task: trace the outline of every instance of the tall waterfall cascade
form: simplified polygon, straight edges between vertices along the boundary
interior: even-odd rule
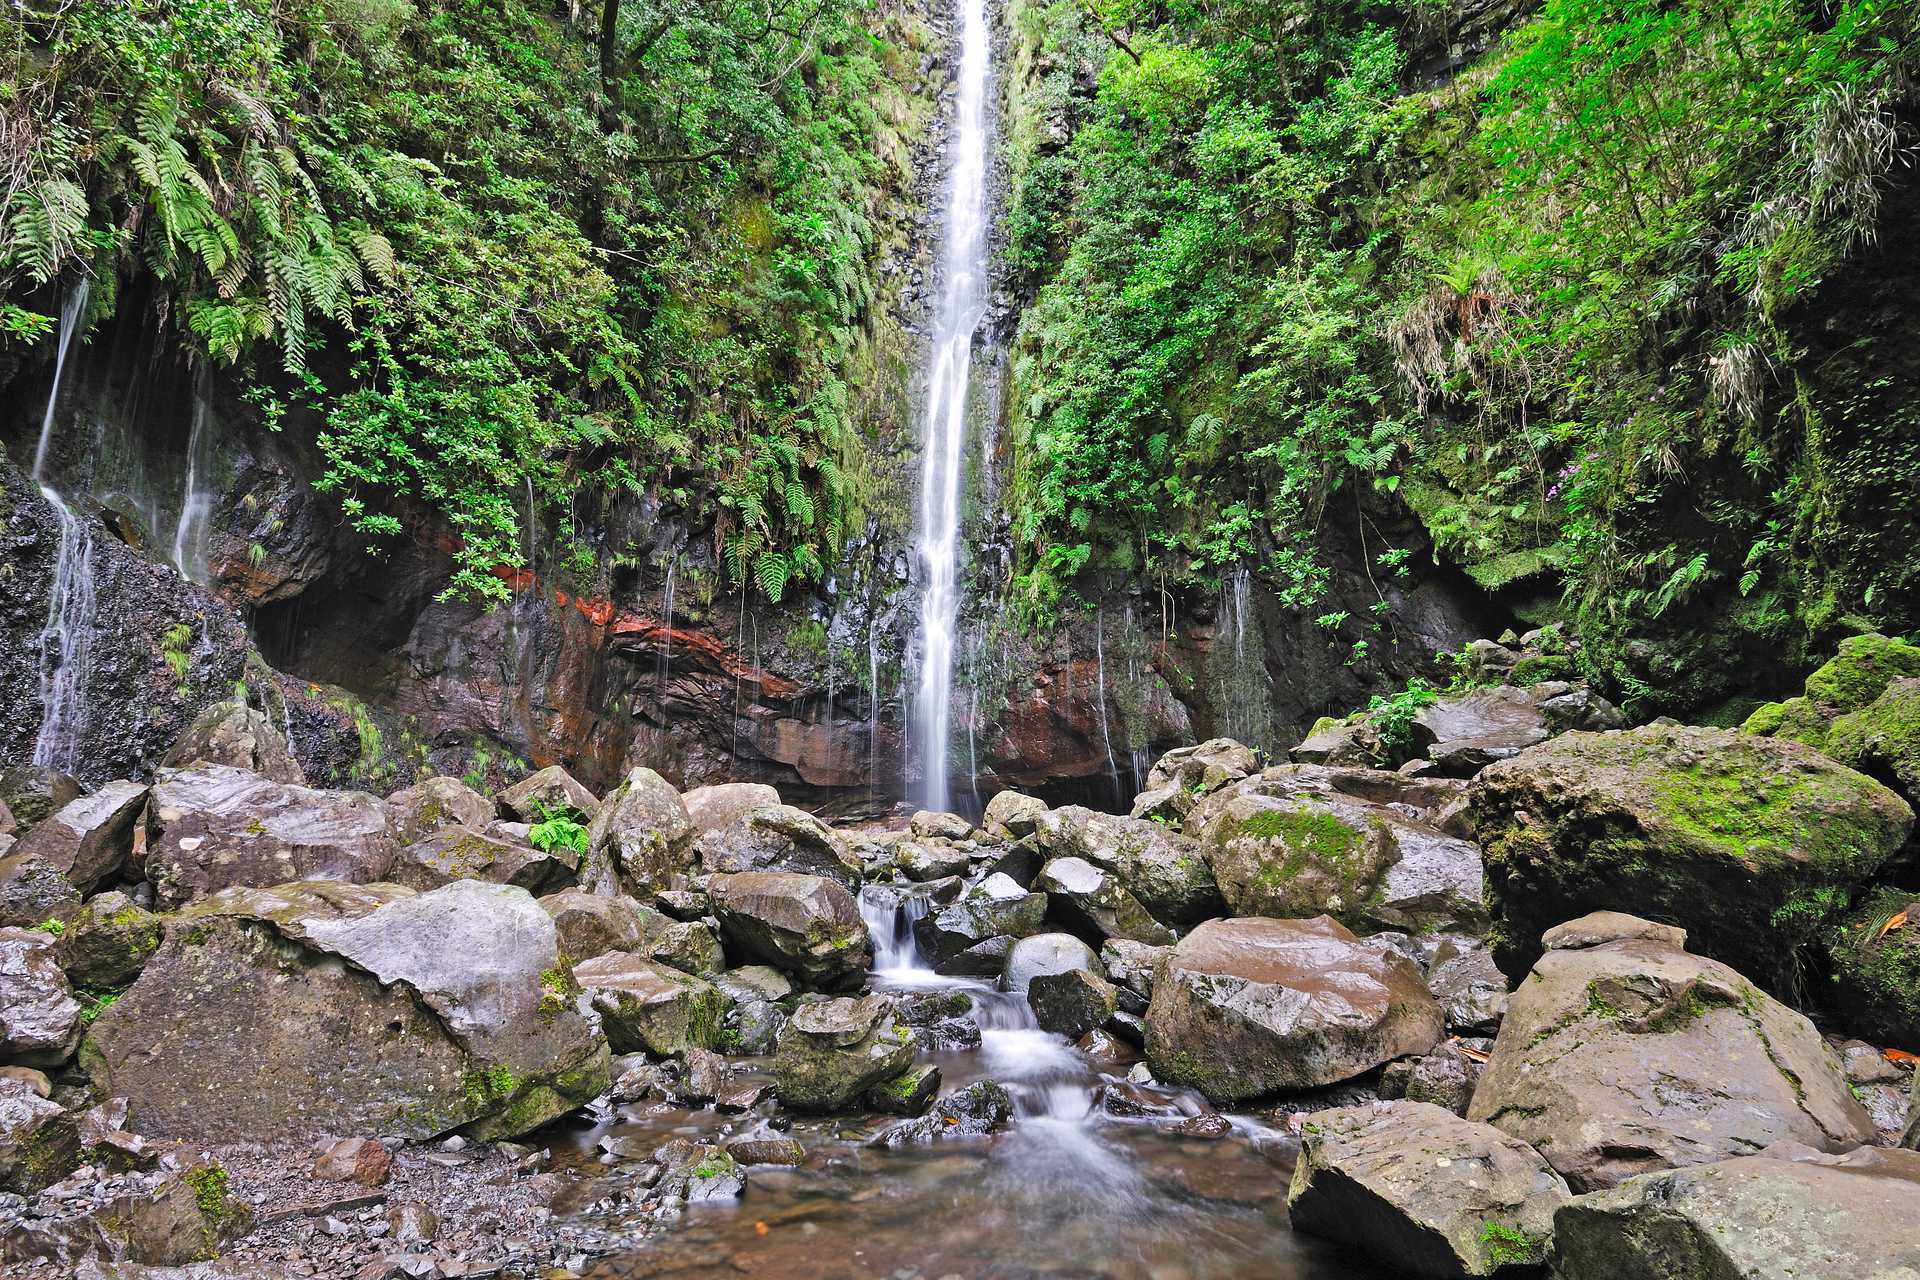
[[[60,534],[47,621],[41,635],[42,722],[35,743],[33,761],[38,765],[73,772],[85,725],[84,681],[94,628],[93,539],[84,521],[50,481],[49,456],[62,381],[74,341],[85,320],[90,281],[82,277],[62,305],[53,376],[34,454],[32,478],[58,517]]]
[[[921,666],[911,728],[912,750],[920,768],[919,803],[930,810],[949,808],[951,701],[959,605],[961,493],[976,331],[984,315],[988,266],[988,215],[987,182],[989,126],[987,103],[991,41],[985,0],[959,0],[960,36],[957,97],[948,140],[949,176],[942,219],[941,283],[923,412],[924,452],[916,549],[921,577]]]

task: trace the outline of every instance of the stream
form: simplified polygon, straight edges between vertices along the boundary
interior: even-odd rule
[[[643,1245],[600,1261],[588,1274],[597,1280],[674,1276],[691,1280],[748,1275],[800,1280],[869,1275],[904,1280],[1019,1280],[1030,1276],[1143,1280],[1379,1280],[1378,1268],[1352,1262],[1337,1247],[1290,1232],[1284,1205],[1294,1147],[1282,1134],[1241,1116],[1224,1140],[1172,1136],[1161,1121],[1114,1118],[1098,1105],[1101,1087],[1122,1080],[1131,1060],[1099,1061],[1035,1024],[1024,994],[932,973],[915,947],[910,923],[926,906],[923,898],[867,894],[861,900],[875,946],[874,988],[901,995],[950,990],[971,996],[982,1036],[977,1049],[924,1052],[942,1071],[944,1094],[979,1079],[998,1080],[1015,1100],[1012,1125],[988,1139],[954,1140],[892,1151],[863,1144],[897,1117],[793,1117],[790,1133],[808,1148],[808,1160],[799,1168],[751,1167],[746,1190],[736,1200],[689,1204],[679,1222]],[[714,1141],[769,1129],[768,1103],[743,1116],[660,1104],[634,1104],[610,1123],[565,1134],[561,1162],[589,1160],[606,1134],[662,1143],[679,1136]]]

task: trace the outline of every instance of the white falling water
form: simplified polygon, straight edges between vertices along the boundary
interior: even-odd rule
[[[955,630],[958,614],[961,477],[975,331],[983,317],[987,263],[987,91],[990,45],[985,0],[960,0],[961,36],[957,101],[948,143],[952,173],[943,217],[940,297],[924,413],[925,439],[917,552],[923,577],[920,687],[913,714],[913,737],[921,773],[919,803],[932,810],[949,808],[949,741]]]
[[[208,579],[205,542],[215,496],[210,480],[213,468],[211,455],[212,443],[207,429],[210,416],[211,387],[206,365],[202,365],[196,379],[186,459],[187,467],[180,510],[172,546],[172,563],[186,580],[204,585]]]
[[[70,349],[84,318],[90,282],[83,278],[73,289],[62,308],[53,376],[35,453],[32,477],[59,518],[60,538],[47,622],[41,636],[42,721],[35,743],[33,763],[72,772],[76,767],[85,724],[84,680],[91,646],[95,608],[92,559],[94,548],[89,529],[48,479],[48,455],[62,380]]]

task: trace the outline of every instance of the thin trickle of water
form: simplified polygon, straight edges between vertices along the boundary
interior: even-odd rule
[[[174,534],[171,559],[174,566],[187,581],[202,584],[207,582],[206,537],[216,495],[210,481],[213,469],[212,442],[208,428],[211,412],[211,380],[208,367],[203,363],[196,374],[191,418],[186,453],[186,470],[179,513]]]
[[[987,90],[990,44],[985,0],[960,0],[961,33],[957,103],[949,136],[952,176],[943,217],[942,284],[924,413],[925,439],[917,551],[924,583],[921,601],[922,643],[920,682],[913,717],[913,735],[921,772],[919,800],[925,808],[943,811],[949,807],[949,742],[955,631],[959,601],[961,475],[975,332],[984,314],[984,285],[987,269]]]
[[[676,574],[678,559],[676,555],[669,560],[665,576],[662,609],[662,639],[657,661],[656,684],[656,700],[663,698],[670,667],[672,632],[675,607]]]
[[[1113,746],[1108,713],[1104,650],[1104,623],[1103,612],[1096,610],[1096,657],[1097,687],[1096,692],[1099,723],[1108,765],[1108,776],[1117,794],[1120,785],[1117,762]]]
[[[91,282],[83,278],[76,284],[62,308],[52,381],[36,448],[32,477],[58,517],[60,532],[48,617],[41,635],[42,720],[32,758],[37,765],[75,772],[86,722],[85,681],[92,643],[95,611],[93,564],[94,545],[90,530],[52,484],[47,474],[47,461],[61,386],[70,350],[84,318]]]
[[[877,757],[879,718],[881,701],[878,680],[878,624],[872,617],[870,608],[867,633],[868,647],[868,674],[869,708],[868,729],[869,751],[869,790],[877,788]]]

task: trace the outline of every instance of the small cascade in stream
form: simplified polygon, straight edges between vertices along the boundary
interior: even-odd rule
[[[32,478],[59,519],[60,535],[47,621],[41,636],[42,721],[34,746],[34,764],[74,772],[87,717],[84,684],[92,644],[95,609],[93,569],[94,545],[90,529],[52,484],[48,472],[48,456],[61,386],[70,350],[85,317],[90,284],[84,277],[73,288],[62,308],[53,375],[34,457]]]
[[[211,388],[208,367],[203,362],[196,375],[190,427],[186,453],[186,470],[179,512],[171,548],[171,562],[186,580],[203,585],[207,582],[206,537],[214,501],[212,443],[208,425],[211,412]]]
[[[920,772],[917,802],[931,810],[949,809],[949,742],[956,628],[959,616],[961,492],[976,330],[984,315],[988,258],[987,157],[987,93],[990,47],[986,0],[959,0],[961,35],[958,58],[958,91],[949,137],[950,180],[942,222],[941,286],[924,408],[924,451],[917,544],[921,583],[921,669],[912,720],[913,741]]]

